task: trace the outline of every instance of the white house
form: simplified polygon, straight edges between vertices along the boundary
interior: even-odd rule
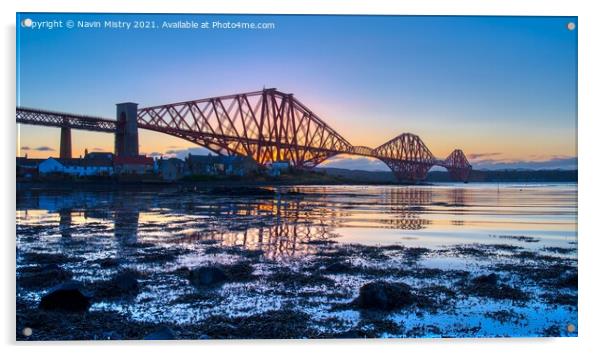
[[[42,175],[56,173],[64,173],[65,169],[63,164],[62,164],[54,158],[51,157],[41,162],[38,166],[38,172]]]
[[[75,176],[90,176],[113,175],[113,164],[107,161],[101,161],[97,159],[92,160],[90,159],[59,159],[50,157],[39,164],[38,169],[40,175],[45,175],[59,173]]]

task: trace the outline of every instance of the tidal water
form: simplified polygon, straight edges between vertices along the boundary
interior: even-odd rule
[[[567,325],[577,325],[576,288],[552,285],[563,273],[530,279],[524,267],[547,268],[562,265],[563,272],[577,271],[577,184],[482,184],[474,183],[422,186],[269,186],[261,193],[211,188],[166,188],[109,190],[95,189],[60,191],[26,189],[17,191],[17,276],[22,268],[36,265],[36,253],[65,256],[60,266],[70,271],[74,279],[88,284],[108,279],[122,269],[135,269],[143,274],[140,293],[134,299],[95,301],[90,311],[116,310],[133,321],[184,324],[200,323],[210,316],[247,316],[286,307],[308,314],[316,333],[340,333],[366,326],[365,314],[355,309],[337,306],[353,301],[362,285],[370,281],[402,281],[419,291],[435,286],[446,287],[449,291],[432,295],[445,297],[444,305],[427,311],[404,309],[381,315],[396,325],[396,330],[381,330],[379,337],[514,336],[577,335],[577,330],[567,330]],[[257,251],[261,256],[253,260],[253,281],[228,282],[215,291],[216,299],[194,298],[199,291],[177,272],[181,269],[190,269],[209,264],[232,264],[245,257],[242,251]],[[345,262],[362,269],[408,269],[404,275],[352,272],[340,273],[321,270],[319,262],[325,251],[349,247],[382,248],[383,260],[352,254]],[[504,282],[526,294],[526,301],[470,293],[465,285],[472,277],[496,272]],[[291,291],[275,291],[288,287],[270,276],[284,269],[308,275],[317,268],[328,282],[300,284]],[[48,289],[21,287],[18,280],[17,299],[34,306]],[[102,260],[117,259],[119,266],[103,267]],[[432,277],[418,275],[418,270],[439,271]]]

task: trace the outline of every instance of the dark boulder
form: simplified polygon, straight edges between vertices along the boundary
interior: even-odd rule
[[[171,329],[167,327],[161,327],[161,328],[155,331],[150,333],[144,337],[144,340],[173,340],[177,338]]]
[[[215,266],[203,266],[201,267],[190,270],[188,276],[190,283],[196,286],[210,286],[219,284],[229,280],[227,275],[222,268]]]
[[[238,282],[242,282],[252,280],[256,278],[253,274],[254,268],[251,263],[244,261],[243,261],[229,265],[222,266],[221,268],[226,275],[228,281]]]
[[[491,274],[478,276],[474,278],[464,287],[464,291],[471,296],[475,296],[486,297],[496,299],[506,299],[516,301],[523,301],[528,299],[529,297],[527,293],[520,289],[501,282],[499,276],[494,273],[489,273]]]
[[[472,280],[473,284],[479,286],[479,285],[484,286],[496,286],[498,282],[499,278],[495,273],[489,273],[491,274],[478,276]]]
[[[329,265],[325,267],[325,272],[330,273],[345,273],[349,272],[353,269],[352,268],[349,264],[345,263],[336,262],[336,263],[329,264]]]
[[[575,273],[571,273],[561,277],[559,284],[562,287],[578,288],[578,275]]]
[[[135,273],[131,272],[125,272],[115,276],[112,280],[112,282],[115,288],[122,293],[138,293],[139,287],[137,277]]]
[[[354,300],[356,306],[363,309],[391,310],[408,306],[414,302],[414,297],[411,290],[411,287],[403,283],[388,283],[380,281],[364,284],[360,289],[359,297]]]
[[[138,295],[140,288],[138,281],[138,274],[132,271],[125,271],[116,275],[111,280],[100,282],[95,285],[96,290],[94,295],[98,298],[115,298],[133,296]]]
[[[38,307],[43,310],[50,311],[79,312],[86,312],[91,305],[89,296],[86,295],[82,288],[81,284],[77,282],[66,282],[51,289],[47,294],[43,296]]]
[[[120,262],[119,261],[118,259],[112,258],[105,258],[99,260],[98,263],[101,268],[110,268],[118,266]]]

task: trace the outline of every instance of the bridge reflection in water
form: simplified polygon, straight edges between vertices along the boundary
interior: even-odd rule
[[[163,192],[159,193],[123,192],[69,192],[64,195],[34,191],[20,193],[17,204],[17,210],[45,210],[58,216],[59,233],[65,237],[82,236],[92,237],[97,230],[88,228],[92,223],[104,225],[106,232],[113,234],[117,243],[126,246],[140,242],[157,244],[186,246],[213,243],[217,246],[238,247],[253,250],[262,250],[268,258],[283,258],[311,253],[317,244],[337,239],[339,228],[382,228],[404,230],[422,230],[430,227],[433,221],[429,214],[442,203],[458,207],[458,223],[461,223],[462,207],[468,202],[463,188],[449,189],[433,198],[433,187],[381,188],[375,192],[369,188],[359,189],[347,194],[344,187],[304,187],[299,190],[292,188],[283,189],[269,197],[243,197],[221,196],[195,192]],[[26,216],[17,222],[28,223]]]

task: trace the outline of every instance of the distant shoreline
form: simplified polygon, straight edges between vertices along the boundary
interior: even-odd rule
[[[297,180],[293,179],[277,180],[259,180],[229,179],[225,178],[220,180],[195,181],[185,180],[172,182],[154,181],[132,181],[122,182],[115,180],[79,180],[75,181],[63,180],[17,180],[16,186],[18,191],[52,190],[56,191],[67,190],[161,190],[173,188],[178,189],[227,187],[228,188],[283,186],[308,185],[323,186],[347,186],[351,185],[380,186],[430,186],[445,183],[461,183],[448,180],[429,180],[416,184],[400,183],[395,181],[363,180],[326,178],[321,180],[301,178]],[[507,179],[497,181],[493,180],[487,181],[469,181],[467,185],[479,183],[577,183],[577,180],[545,179],[530,180],[524,179],[516,180]]]
[[[578,179],[578,170],[473,170],[469,177],[468,182],[487,182],[491,183],[508,182],[526,183],[533,182],[570,182],[577,183]],[[395,183],[395,176],[389,171],[370,171],[329,168],[328,167],[315,169],[328,175],[358,182],[360,181],[379,184],[384,183]],[[454,182],[447,171],[430,171],[425,182],[426,184],[445,182]]]

